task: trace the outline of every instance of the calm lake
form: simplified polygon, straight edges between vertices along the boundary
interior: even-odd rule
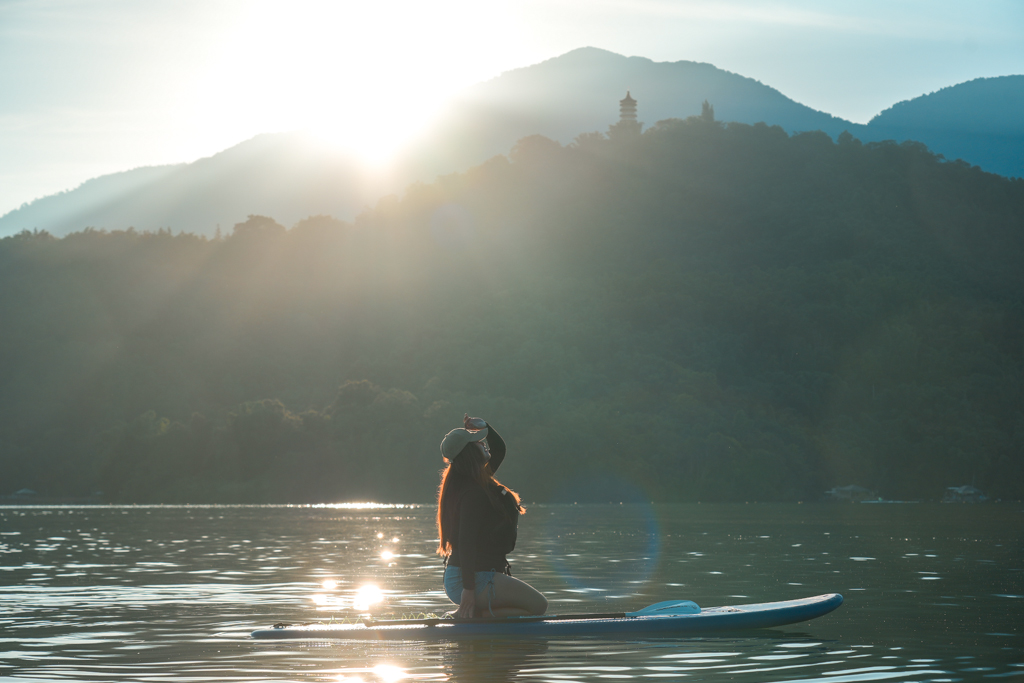
[[[608,678],[763,681],[958,681],[1024,677],[1024,506],[1016,504],[968,505],[913,504],[695,505],[531,505],[522,521],[512,571],[548,595],[552,612],[625,611],[666,599],[687,598],[707,606],[773,601],[839,591],[847,601],[838,611],[812,622],[740,635],[675,638],[476,641],[471,643],[255,642],[248,632],[273,623],[339,619],[367,610],[377,614],[440,613],[452,608],[442,592],[431,506],[260,506],[0,507],[0,676],[3,680],[129,681],[594,681]]]

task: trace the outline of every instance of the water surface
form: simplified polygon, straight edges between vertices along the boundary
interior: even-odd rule
[[[814,621],[749,634],[631,641],[602,639],[478,641],[469,643],[255,642],[247,633],[273,623],[351,618],[362,611],[399,615],[442,612],[452,607],[442,592],[431,508],[414,506],[364,508],[244,506],[132,507],[0,507],[0,675],[4,680],[91,681],[508,681],[593,681],[609,679],[780,681],[953,681],[1024,677],[1020,624],[1024,602],[1024,508],[1020,505],[694,505],[532,506],[522,520],[519,547],[511,558],[515,573],[548,594],[552,612],[627,611],[661,600],[686,597],[706,606],[789,599],[830,592],[842,592],[847,602],[835,613]]]

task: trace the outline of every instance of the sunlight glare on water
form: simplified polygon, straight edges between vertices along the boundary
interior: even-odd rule
[[[391,665],[378,665],[373,668],[373,672],[385,683],[393,683],[407,677],[407,676],[403,669],[397,666]]]
[[[374,683],[393,681],[589,681],[627,679],[773,681],[957,681],[1024,677],[1020,619],[1024,590],[1024,507],[1014,504],[968,506],[740,505],[531,506],[522,523],[512,571],[546,593],[553,613],[629,611],[666,599],[693,599],[704,607],[791,599],[828,592],[843,592],[847,602],[836,612],[811,622],[763,631],[690,637],[474,640],[461,642],[253,641],[248,633],[273,624],[420,616],[453,609],[442,589],[432,507],[363,504],[326,506],[0,507],[0,623],[4,624],[0,679],[80,681],[194,680],[213,681],[317,680]]]
[[[369,610],[371,606],[381,603],[384,599],[383,594],[379,587],[371,584],[361,587],[357,590],[353,602],[353,608],[358,611],[363,612]]]

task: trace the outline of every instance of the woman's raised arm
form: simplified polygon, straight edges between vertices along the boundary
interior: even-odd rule
[[[505,442],[490,424],[480,418],[469,418],[468,413],[464,415],[464,425],[466,429],[477,430],[485,427],[489,430],[486,438],[490,459],[488,462],[492,474],[496,471],[504,459],[507,450]]]

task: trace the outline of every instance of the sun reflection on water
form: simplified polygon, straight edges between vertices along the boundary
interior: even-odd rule
[[[358,611],[365,611],[369,609],[371,605],[379,603],[383,601],[383,594],[380,588],[372,584],[368,584],[359,588],[353,598],[353,608]]]
[[[382,664],[374,667],[373,672],[379,676],[384,683],[393,683],[409,676],[405,672],[402,668],[394,665]]]
[[[371,679],[383,683],[395,683],[401,680],[411,678],[419,680],[439,680],[436,675],[421,676],[411,674],[401,667],[393,664],[380,664],[375,666],[364,668],[349,669],[349,673],[343,674],[336,679],[340,683],[364,683],[367,679],[354,673],[357,672],[371,675]]]
[[[298,505],[289,505],[284,507],[302,507],[316,509],[341,509],[364,510],[389,509],[415,509],[423,506],[419,504],[392,504],[369,502],[352,502],[350,503],[329,503]]]
[[[321,594],[317,594],[312,597],[313,602],[317,605],[317,609],[322,611],[327,610],[331,611],[344,609],[344,601],[340,598]]]

